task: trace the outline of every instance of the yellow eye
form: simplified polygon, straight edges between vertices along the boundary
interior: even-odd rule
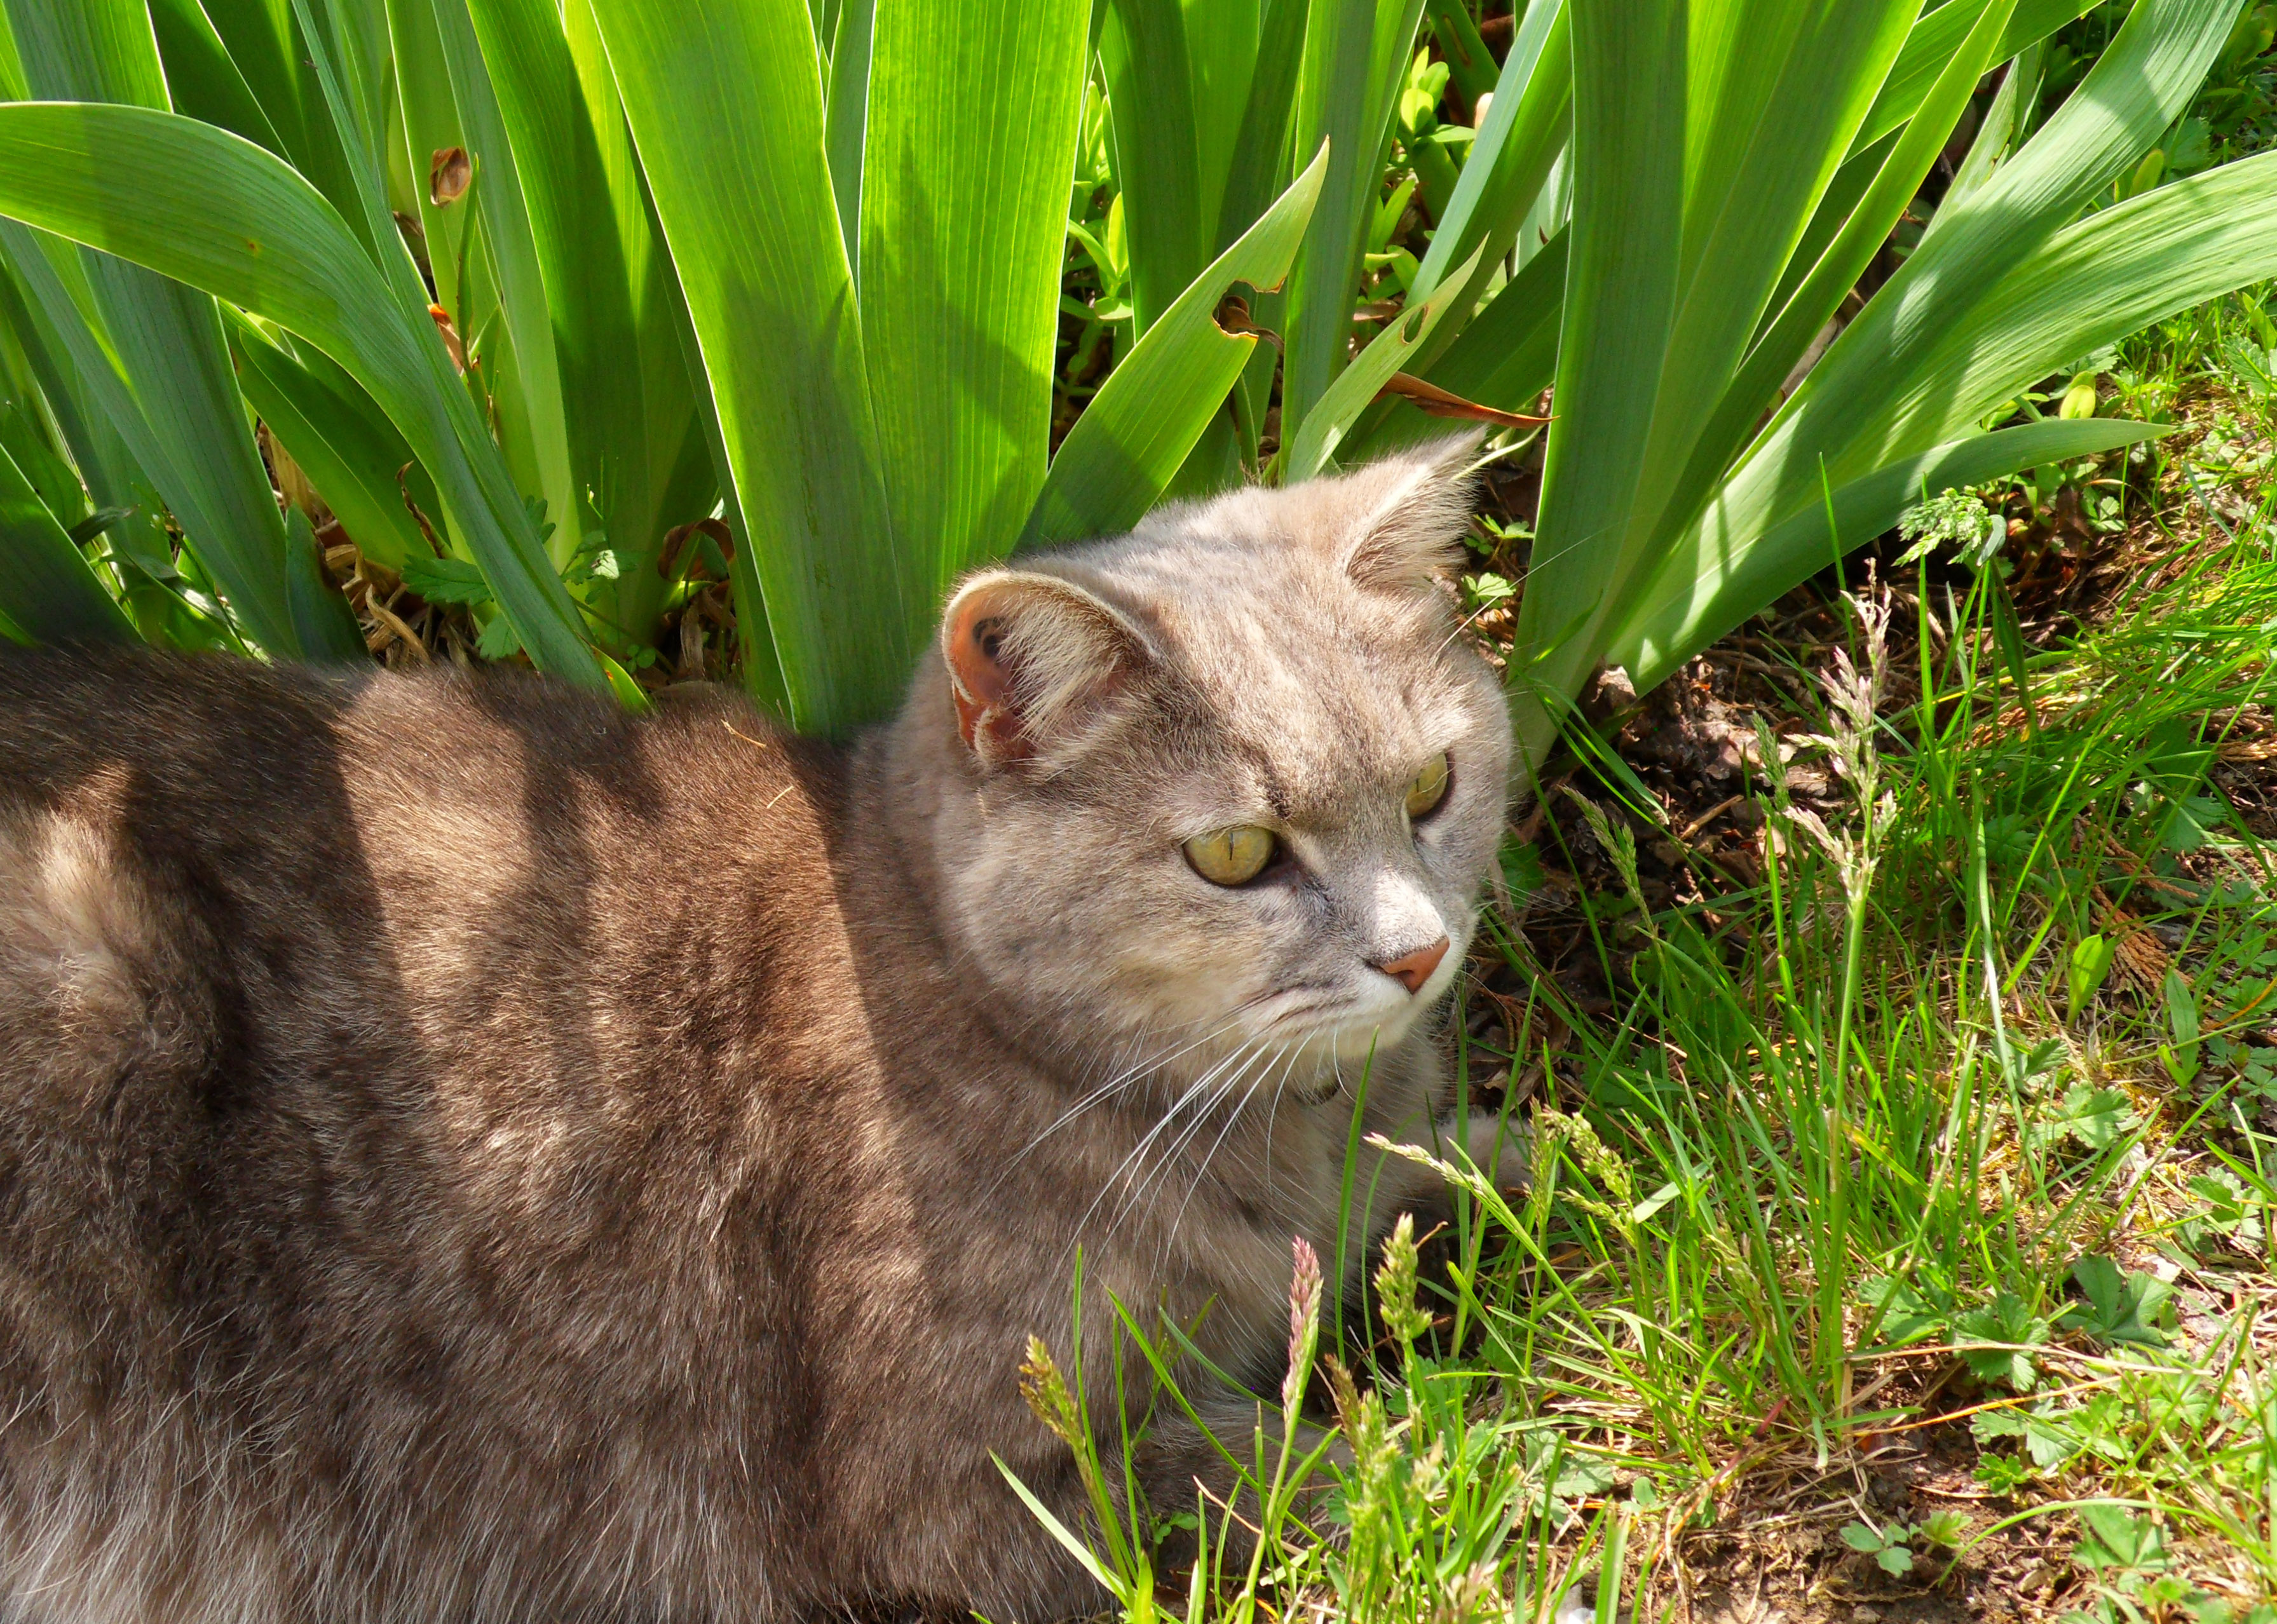
[[[1219,885],[1236,886],[1253,879],[1270,862],[1276,849],[1276,838],[1269,830],[1253,825],[1241,825],[1213,831],[1187,839],[1184,847],[1188,861],[1199,876]]]
[[[1451,773],[1448,755],[1443,751],[1423,767],[1410,782],[1405,790],[1405,807],[1410,820],[1420,820],[1437,808],[1447,793]]]

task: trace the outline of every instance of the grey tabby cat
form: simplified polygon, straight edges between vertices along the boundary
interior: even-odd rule
[[[1496,677],[1459,637],[1444,587],[1469,511],[1466,441],[1288,491],[1249,490],[1154,515],[1133,535],[981,573],[956,591],[898,719],[839,747],[787,736],[726,695],[666,703],[644,718],[535,679],[328,673],[159,656],[0,656],[0,1620],[296,1624],[484,1620],[753,1620],[972,1607],[1001,1622],[1085,1612],[1101,1599],[1007,1489],[991,1450],[1071,1523],[1083,1503],[1067,1452],[1024,1411],[1016,1374],[1029,1332],[1069,1354],[1071,1266],[1081,1246],[1093,1331],[1112,1322],[1105,1296],[1199,1327],[1209,1358],[1261,1394],[1282,1373],[1293,1234],[1332,1255],[1345,1143],[1364,1068],[1367,1128],[1417,1140],[1447,1126],[1436,1015],[1463,959],[1503,823],[1509,728]],[[1165,1512],[1222,1483],[1217,1453],[1180,1420],[1157,1426],[1134,1464]],[[1435,1199],[1406,1162],[1384,1165],[1373,1221]],[[1258,1415],[1245,1392],[1204,1399],[1240,1446]],[[1117,1449],[1105,1357],[1092,1358],[1092,1410]]]

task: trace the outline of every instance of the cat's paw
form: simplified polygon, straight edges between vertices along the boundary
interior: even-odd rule
[[[1522,1194],[1530,1185],[1531,1130],[1526,1124],[1498,1113],[1473,1112],[1466,1123],[1462,1142],[1471,1162],[1485,1174],[1497,1189],[1511,1194]]]

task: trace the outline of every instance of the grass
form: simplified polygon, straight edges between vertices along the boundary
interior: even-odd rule
[[[2098,360],[2105,409],[2173,414],[2186,429],[2132,459],[2048,471],[1984,495],[2009,528],[1999,564],[1980,572],[1939,549],[1913,564],[1828,572],[1650,697],[1570,738],[1504,854],[1513,899],[1492,908],[1460,1008],[1462,1088],[1531,1126],[1535,1176],[1515,1205],[1477,1181],[1446,1233],[1388,1248],[1368,1323],[1324,1333],[1283,1437],[1226,1441],[1266,1490],[1258,1559],[1150,1571],[1145,1529],[1099,1547],[1129,1618],[1631,1619],[1868,1616],[2277,1620],[2277,538],[2266,295],[2254,292],[2168,323]],[[1199,1506],[1207,1550],[1222,1547],[1225,1511]]]

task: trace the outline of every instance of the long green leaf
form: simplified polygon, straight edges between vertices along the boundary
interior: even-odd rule
[[[1574,57],[1573,203],[1556,395],[1532,572],[1520,606],[1520,637],[1555,664],[1543,677],[1556,688],[1576,687],[1588,664],[1594,631],[1567,632],[1592,626],[1618,573],[1652,424],[1652,409],[1680,293],[1678,254],[1683,240],[1686,69],[1683,0],[1622,7],[1600,0],[1573,0]],[[1521,738],[1532,745],[1549,733],[1540,716],[1521,714]]]
[[[1312,0],[1295,106],[1296,151],[1309,151],[1328,142],[1330,165],[1286,295],[1283,399],[1283,421],[1302,422],[1347,360],[1352,292],[1381,174],[1381,157],[1422,2],[1414,0]]]
[[[1308,0],[1261,0],[1258,15],[1256,53],[1238,126],[1230,146],[1213,248],[1222,253],[1256,222],[1283,189],[1293,169],[1291,128],[1291,106],[1301,62]]]
[[[176,573],[171,540],[165,527],[164,505],[103,407],[80,376],[60,336],[36,300],[28,297],[4,245],[5,231],[0,229],[0,318],[19,345],[80,476],[97,505],[126,510],[131,517],[109,532],[115,550],[137,568],[164,579]]]
[[[1955,12],[1960,29],[1906,111],[1924,116],[1892,148],[1842,227],[1825,219],[1824,200],[1858,185],[1855,170],[1837,187],[1841,155],[1872,140],[1871,110],[1915,21],[1910,0],[1870,4],[1810,0],[1742,0],[1691,17],[1688,36],[1630,26],[1598,0],[1577,0],[1577,64],[1586,33],[1605,72],[1577,65],[1575,258],[1534,573],[1520,614],[1520,636],[1540,651],[1531,679],[1552,700],[1574,692],[1635,604],[1680,576],[1693,518],[1753,421],[1904,203],[2013,18],[2007,0]],[[1989,209],[1983,229],[1953,231],[1959,254],[1917,254],[1835,348],[1854,357],[1827,421],[1892,391],[1889,322],[1917,325],[1926,314],[1920,290],[1964,304],[2001,258],[2024,252],[2092,189],[2084,179],[2139,134],[2149,114],[2198,74],[2174,11],[2198,0],[2144,0],[2125,34],[2060,120],[2060,162],[2023,154],[1962,210]],[[1794,512],[1818,482],[1818,463],[1795,458],[1791,430],[1739,522],[1718,497],[1732,546]],[[1612,71],[1621,53],[1645,54],[1682,50],[1681,164],[1671,137],[1640,140],[1651,114],[1635,102],[1641,74]],[[1927,448],[1930,436],[1843,448],[1831,473],[1835,484]],[[1591,252],[1604,251],[1611,285],[1634,285],[1603,309],[1641,330],[1611,332],[1593,319]],[[1548,709],[1521,704],[1521,742],[1531,750],[1549,739]],[[1658,329],[1653,277],[1673,272],[1667,328]],[[1818,249],[1818,265],[1798,280],[1791,264],[1804,242]],[[1786,408],[1791,417],[1826,370],[1824,363]],[[1780,316],[1763,323],[1772,297],[1786,298]]]
[[[1776,485],[1771,512],[1811,498],[1823,458],[1838,482],[1944,441],[1961,401],[1946,370],[1957,335],[2013,330],[1991,292],[2009,270],[2063,227],[2083,204],[2128,167],[2186,108],[2228,33],[2235,0],[2140,0],[2089,76],[2024,148],[1964,200],[1847,329],[1748,452],[1742,474],[1749,486]],[[2043,370],[2058,366],[2072,351],[2042,357]],[[1974,405],[1981,412],[2002,396]]]
[[[1061,0],[898,0],[880,9],[872,49],[862,212],[864,350],[913,637],[926,635],[939,595],[968,566],[1010,550],[1046,477],[1066,215],[1084,84],[1085,11]]]
[[[1261,0],[1258,16],[1257,49],[1245,102],[1229,156],[1213,248],[1221,254],[1253,225],[1292,178],[1298,156],[1293,146],[1292,113],[1307,19],[1308,0]],[[1259,438],[1268,413],[1280,357],[1275,347],[1253,353],[1233,391],[1235,457],[1257,460]],[[1279,330],[1287,325],[1283,294],[1260,291],[1253,300],[1252,318],[1265,329]],[[1207,457],[1207,446],[1195,455]]]
[[[1427,381],[1467,400],[1509,413],[1527,413],[1554,379],[1565,288],[1567,239],[1563,231],[1534,254],[1464,328],[1452,344],[1421,374]],[[1370,456],[1448,432],[1446,421],[1399,399],[1382,419],[1356,435],[1348,450],[1352,458]]]
[[[296,173],[264,150],[208,125],[143,109],[68,103],[0,105],[0,213],[162,272],[277,322],[330,353],[374,397],[433,474],[445,502],[534,663],[576,682],[605,680],[571,603],[430,322],[396,303],[336,212]]]
[[[487,165],[498,156],[482,153],[467,133],[453,91],[450,72],[431,0],[396,0],[387,7],[392,26],[392,65],[397,80],[394,133],[403,144],[402,163],[420,231],[434,300],[453,319],[462,337],[480,331],[495,312],[495,283],[481,251],[477,207],[468,199],[438,204],[430,178],[437,158],[453,146],[468,151],[475,163]]]
[[[825,153],[824,110],[816,42],[804,0],[597,0],[594,8],[701,351],[796,724],[816,731],[838,731],[886,712],[899,694],[925,635],[925,596],[902,580],[881,478],[863,355],[863,333]]]
[[[1746,573],[1752,540],[1809,519],[1828,484],[1845,489],[1876,469],[1903,465],[1964,434],[1976,419],[2078,352],[2277,269],[2277,218],[2266,159],[2226,167],[2060,231],[2074,211],[2130,163],[2186,106],[2229,26],[2232,0],[2142,0],[2083,83],[2024,148],[1965,198],[1852,323],[1749,449],[1703,516],[1662,550],[1637,604],[1688,603],[1687,625],[1725,626],[1764,601],[1749,595],[1769,577]],[[1664,608],[1624,611],[1664,618]]]
[[[135,630],[13,459],[0,447],[0,614],[23,633],[40,641],[57,643],[135,641]]]
[[[302,47],[301,62],[313,72],[335,133],[341,144],[376,254],[400,247],[385,194],[385,133],[390,45],[385,9],[382,0],[290,0]]]
[[[548,122],[538,110],[575,85],[562,49],[559,60],[534,66],[529,57],[545,43],[552,7],[536,27],[501,27],[480,41],[466,0],[430,0],[458,113],[478,166],[473,193],[512,350],[521,412],[537,489],[553,522],[552,557],[563,563],[576,547],[587,520],[568,421],[567,390],[556,347],[555,286],[571,307],[561,312],[560,331],[582,339],[598,312],[567,290],[608,281],[608,265],[586,278],[561,265],[549,279],[536,216],[552,204],[555,231],[574,241],[565,258],[605,253],[597,231],[589,241],[574,212],[579,202],[606,216],[611,198],[597,163],[581,168],[568,118]],[[612,332],[590,332],[612,367],[606,380],[580,379],[584,387],[636,398]],[[519,145],[511,136],[500,96],[519,93],[527,128]],[[529,9],[485,7],[485,20],[528,22]],[[565,183],[591,190],[564,209],[560,197]],[[500,65],[502,85],[494,85],[484,53]]]
[[[1187,11],[1179,0],[1106,0],[1107,17],[1099,48],[1113,126],[1115,157],[1129,247],[1134,331],[1140,335],[1206,265],[1213,246],[1204,239],[1215,224],[1215,211],[1206,209],[1201,154],[1198,139],[1195,73],[1187,44]],[[1225,11],[1255,14],[1255,0],[1222,0]]]
[[[773,646],[747,524],[737,504],[731,467],[710,390],[700,387],[694,391],[694,402],[710,467],[714,472],[723,520],[729,527],[735,546],[729,567],[741,649],[741,675],[746,694],[774,717],[788,721],[791,708],[781,660]],[[674,340],[690,377],[702,376],[702,353],[675,278],[666,279]]]
[[[407,441],[348,374],[325,355],[240,315],[234,320],[232,349],[244,393],[273,436],[301,467],[365,557],[398,572],[408,558],[430,556],[431,550],[406,502],[415,502],[434,521],[443,510]]]
[[[826,114],[827,158],[843,244],[858,289],[862,179],[875,17],[875,0],[842,0],[830,59]]]
[[[1315,476],[1328,467],[1346,432],[1394,376],[1427,343],[1436,327],[1457,308],[1485,247],[1474,248],[1472,262],[1455,268],[1443,285],[1422,300],[1410,301],[1334,381],[1298,428],[1283,460],[1283,477],[1293,482]]]
[[[32,243],[19,230],[11,230],[9,247],[83,376],[98,397],[251,634],[273,652],[354,658],[363,653],[360,641],[332,638],[320,647],[303,648],[285,593],[285,529],[239,396],[213,299],[141,269],[80,249]],[[7,0],[27,86],[35,95],[165,109],[166,82],[148,14],[139,0]]]
[[[1979,124],[1967,154],[1924,231],[1923,240],[1937,233],[1939,221],[1953,218],[1959,211],[1947,209],[1981,189],[2001,163],[2026,139],[2037,110],[2045,49],[2035,45],[2014,59]]]
[[[1761,314],[1839,167],[1839,159],[1902,43],[1914,8],[1911,0],[1743,0],[1716,9],[1725,26],[1716,55],[1722,70],[1711,98],[1702,91],[1699,64],[1707,42],[1694,38],[1692,96],[1710,103],[1688,127],[1681,293],[1661,376],[1637,519],[1664,537],[1680,521],[1693,497],[1680,480],[1717,401],[1728,392]],[[1634,554],[1622,558],[1622,580],[1634,579],[1649,561]],[[1718,465],[1738,447],[1709,455]]]
[[[1568,135],[1572,99],[1571,19],[1561,0],[1546,0],[1529,8],[1513,42],[1485,122],[1414,280],[1416,292],[1428,292],[1482,243],[1488,245],[1474,275],[1483,291],[1483,279],[1509,252],[1529,205],[1539,192]],[[1420,364],[1427,368],[1458,329],[1443,329],[1444,338],[1427,350]]]
[[[2060,427],[2084,436],[2075,451],[2037,445],[2022,429],[1951,443],[1973,419],[2069,358],[2239,286],[2277,275],[2277,155],[2263,155],[2151,193],[2069,228],[1985,289],[1980,314],[1941,335],[1944,341],[1920,366],[1922,382],[1886,405],[1889,414],[1909,420],[1907,432],[1949,443],[1899,457],[1890,466],[1915,468],[1899,493],[1978,482],[2019,467],[2125,443],[2134,426],[2086,419]],[[1631,622],[1634,629],[1623,643],[1640,682],[1695,652],[1824,560],[1824,532],[1814,472],[1768,459],[1752,461],[1669,558]],[[2030,447],[2032,454],[1999,466],[1967,462],[1930,470],[1942,456],[1972,457],[1985,444]],[[1831,454],[1824,462],[1841,489],[1875,490],[1868,476],[1847,474]],[[1816,553],[1752,538],[1802,534],[1816,535]],[[1852,514],[1841,528],[1854,542],[1871,538],[1870,514]],[[1895,515],[1884,501],[1880,528]],[[2096,434],[2123,436],[2093,444]],[[2030,425],[2056,434],[2058,424]]]
[[[290,0],[200,0],[201,8],[282,147],[274,149],[333,205],[352,230],[361,233],[366,226],[346,150],[310,62]],[[260,139],[251,132],[237,130],[251,140]]]
[[[1908,121],[1991,0],[1952,0],[1923,13],[1913,27],[1851,147],[1852,156]],[[2092,9],[2098,0],[2019,0],[1991,55],[1994,61],[2007,59]]]
[[[49,510],[67,530],[88,515],[86,496],[79,476],[47,435],[35,381],[28,368],[18,368],[9,345],[0,344],[0,386],[7,389],[7,398],[0,402],[0,446],[7,450]]]
[[[1215,320],[1220,306],[1237,283],[1260,289],[1277,285],[1288,275],[1328,171],[1328,155],[1324,149],[1260,219],[1192,283],[1111,374],[1061,445],[1022,538],[1022,545],[1042,544],[1128,529],[1144,515],[1177,473],[1260,341],[1253,335],[1229,333]]]
[[[2052,420],[1946,444],[1846,483],[1831,494],[1832,535],[1828,499],[1807,506],[1759,535],[1736,535],[1698,553],[1699,569],[1688,581],[1664,575],[1654,596],[1630,618],[1626,635],[1608,651],[1609,661],[1626,665],[1640,690],[1657,683],[1763,606],[1825,566],[1829,558],[1865,544],[1892,527],[1907,507],[1941,490],[1980,484],[2027,467],[2092,455],[2171,432],[2169,427],[2099,419]]]
[[[530,236],[559,345],[559,373],[572,477],[585,504],[577,528],[594,522],[621,557],[653,559],[666,527],[701,516],[711,505],[708,473],[697,506],[673,482],[689,456],[704,456],[689,376],[677,338],[676,285],[648,201],[613,79],[587,0],[474,0],[471,9],[521,178]],[[653,621],[663,582],[652,567],[623,570],[605,596],[613,619],[642,635]]]
[[[149,19],[161,51],[169,99],[175,111],[226,128],[283,156],[289,156],[284,142],[198,0],[149,0]]]
[[[209,346],[218,338],[213,300],[135,266],[54,241],[11,221],[0,222],[0,239],[82,389],[86,404],[126,454],[114,462],[129,481],[144,485],[134,505],[148,505],[153,518],[170,509],[249,635],[278,656],[301,654],[282,586],[283,530],[224,351],[217,359]],[[163,543],[141,561],[161,580],[175,573]]]
[[[1805,351],[1852,290],[1916,194],[1983,74],[2014,1],[1993,0],[1984,11],[1844,224],[1738,368],[1695,438],[1688,466],[1668,499],[1659,523],[1664,535],[1681,528],[1740,451]]]
[[[1250,200],[1230,236],[1219,235],[1229,219],[1224,205],[1234,172],[1247,158],[1267,159],[1266,148],[1280,148],[1285,140],[1288,102],[1295,83],[1296,49],[1292,39],[1279,64],[1262,61],[1260,52],[1281,44],[1267,30],[1283,28],[1281,0],[1209,0],[1184,5],[1182,19],[1189,65],[1199,192],[1199,256],[1193,264],[1196,274],[1256,217],[1278,188]],[[1248,124],[1253,98],[1260,90],[1283,109],[1278,126],[1258,125],[1259,152],[1244,154],[1239,143],[1251,137]]]
[[[1487,334],[1465,345],[1475,308],[1513,247],[1562,151],[1570,141],[1572,98],[1571,19],[1562,0],[1548,0],[1527,10],[1504,63],[1496,97],[1410,290],[1411,300],[1433,292],[1453,266],[1466,258],[1474,269],[1451,314],[1403,367],[1482,404],[1495,404],[1556,359],[1556,320],[1544,333],[1529,321],[1521,333],[1502,331],[1517,312],[1507,306]],[[1444,429],[1404,402],[1381,400],[1356,429],[1351,450],[1361,455]],[[1482,393],[1438,378],[1439,363],[1459,344],[1467,351],[1455,372],[1497,374]],[[1529,400],[1550,383],[1546,376],[1524,395]],[[1564,269],[1560,257],[1555,297],[1562,297]]]
[[[1758,330],[1767,327],[1787,307],[1796,289],[1822,261],[1826,249],[1850,224],[1867,189],[1882,175],[1899,137],[1895,133],[1852,154],[1836,171],[1787,263],[1786,270],[1766,306],[1766,314]]]
[[[326,576],[322,553],[306,514],[296,507],[288,510],[283,567],[288,603],[302,648],[343,648],[366,654],[362,634],[347,603]]]
[[[1946,437],[2078,354],[2086,353],[2180,311],[2277,274],[2277,154],[2263,154],[2159,188],[2065,229],[1991,284],[1966,316],[1939,336],[1920,368],[1935,384],[1909,382],[1884,404],[1873,424],[1891,423],[1893,436]]]

